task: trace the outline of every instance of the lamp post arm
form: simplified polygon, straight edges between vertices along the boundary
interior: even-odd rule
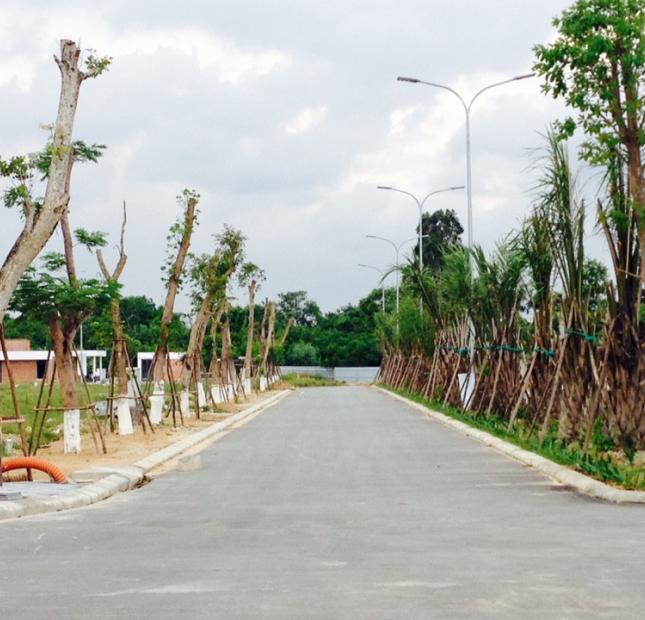
[[[368,268],[377,271],[383,278],[385,272],[382,270],[376,267],[370,265],[362,264],[358,264],[359,267]]]
[[[420,203],[422,207],[429,198],[435,195],[446,192],[451,191],[462,189],[464,189],[464,186],[455,186],[453,187],[445,188],[433,191],[428,194],[422,199],[421,203]]]
[[[494,88],[513,82],[529,78],[535,76],[535,73],[528,74],[519,76],[497,82],[484,87],[477,92],[472,98],[469,103],[466,107],[469,113],[475,101],[485,92]]]
[[[416,202],[417,206],[421,207],[420,206],[420,202],[416,196],[410,192],[393,187],[390,187],[378,186],[377,189],[384,189],[404,194],[410,197]]]
[[[417,237],[413,237],[403,241],[398,245],[397,250],[397,256],[404,244],[414,241],[417,241]],[[426,237],[428,235],[423,235],[423,237]]]
[[[380,236],[374,235],[366,235],[367,238],[380,240],[386,242],[392,246],[394,248],[395,252],[397,251],[397,247],[395,243],[389,239]]]
[[[445,90],[451,93],[458,98],[465,110],[468,114],[468,105],[464,99],[459,92],[452,88],[448,86],[432,82],[421,80],[417,80],[415,79],[413,83],[417,83]],[[410,80],[402,80],[398,77],[399,81],[412,81]]]

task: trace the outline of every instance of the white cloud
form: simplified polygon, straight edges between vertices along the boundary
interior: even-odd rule
[[[318,3],[183,0],[87,2],[80,0],[3,0],[0,29],[0,149],[4,155],[35,151],[45,138],[37,123],[52,121],[60,83],[52,57],[60,38],[70,38],[115,58],[108,74],[83,86],[75,130],[77,136],[109,145],[99,166],[78,166],[73,177],[73,225],[103,230],[118,239],[122,199],[128,202],[127,250],[130,259],[123,280],[127,294],[148,294],[158,302],[163,295],[158,266],[163,262],[166,232],[178,213],[175,197],[182,187],[197,187],[201,193],[201,223],[195,235],[194,252],[207,251],[223,221],[241,228],[248,237],[248,256],[268,271],[262,296],[305,287],[326,311],[357,299],[377,283],[370,272],[355,267],[357,262],[385,266],[392,263],[390,248],[364,239],[368,232],[401,241],[413,235],[417,219],[416,205],[401,195],[376,191],[376,184],[398,185],[417,193],[464,182],[464,112],[453,94],[394,81],[401,72],[446,83],[468,96],[486,84],[529,69],[532,44],[552,37],[550,19],[571,0],[546,0],[530,3],[495,0],[497,10],[472,0],[401,0],[394,9],[387,3],[372,3],[368,12],[341,0]],[[562,110],[541,94],[535,79],[486,92],[473,111],[473,196],[475,236],[488,250],[529,208],[526,148],[540,143],[537,133]],[[454,208],[465,222],[467,200],[463,191],[439,195],[431,208]],[[21,224],[16,212],[0,208],[5,253]],[[94,258],[79,251],[78,262],[92,275],[97,270]],[[190,302],[183,296],[178,308],[188,311]]]
[[[402,133],[407,127],[407,121],[411,119],[421,108],[420,104],[407,106],[396,109],[390,113],[390,133],[393,135]]]
[[[323,122],[327,115],[329,108],[325,105],[314,107],[305,107],[294,117],[285,123],[284,127],[286,132],[290,134],[300,134],[308,132]]]
[[[34,63],[20,56],[14,56],[0,59],[0,86],[10,85],[15,85],[19,92],[29,92],[34,78],[35,70]]]
[[[289,65],[291,60],[289,55],[279,50],[271,49],[266,50],[254,49],[241,46],[231,39],[214,35],[198,28],[170,28],[142,31],[130,32],[109,44],[110,54],[116,58],[134,54],[151,56],[164,49],[176,51],[195,58],[201,70],[214,67],[219,74],[219,83],[239,84],[248,79],[267,75],[275,69]]]
[[[417,186],[420,179],[426,178],[430,169],[435,177],[452,164],[445,159],[444,153],[463,125],[463,113],[450,101],[440,96],[426,106],[421,105],[405,106],[393,110],[389,116],[390,124],[389,131],[384,140],[376,149],[358,154],[341,185],[343,191],[347,192],[362,184],[376,185],[383,184],[411,187]],[[463,179],[455,177],[454,184],[459,184]],[[461,170],[456,175],[463,174]]]
[[[175,51],[195,59],[200,70],[214,69],[218,76],[219,83],[238,85],[247,80],[267,75],[277,69],[289,66],[292,60],[289,54],[278,49],[264,49],[259,47],[242,45],[232,37],[215,34],[204,28],[191,26],[172,26],[152,28],[130,27],[123,28],[113,21],[105,8],[93,10],[88,6],[80,6],[78,11],[67,13],[52,7],[42,8],[14,5],[3,9],[3,19],[0,25],[0,38],[5,42],[1,46],[13,49],[21,45],[20,37],[30,41],[30,47],[39,49],[37,54],[3,57],[0,61],[0,86],[13,79],[22,91],[30,89],[38,63],[51,58],[52,44],[59,38],[70,38],[79,42],[83,48],[88,43],[100,53],[106,53],[116,60],[129,55],[152,56],[163,50]]]

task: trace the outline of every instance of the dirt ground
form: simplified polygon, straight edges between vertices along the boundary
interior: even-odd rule
[[[185,420],[182,427],[177,419],[177,427],[173,427],[171,416],[166,417],[161,425],[155,428],[154,434],[147,430],[145,435],[140,425],[136,426],[134,435],[123,436],[107,432],[104,436],[107,453],[97,452],[85,421],[82,426],[82,450],[80,454],[64,454],[62,438],[39,449],[36,456],[57,464],[68,477],[74,472],[96,466],[125,465],[132,464],[153,452],[172,444],[195,432],[203,429],[215,422],[220,421],[259,402],[276,393],[271,391],[251,395],[248,400],[237,403],[223,403],[218,406],[219,412],[202,412],[201,421],[193,417]],[[24,470],[17,470],[13,472],[8,472],[3,477],[5,481],[24,479]],[[47,475],[34,471],[34,479],[47,479]],[[14,449],[13,456],[21,455],[19,446]]]

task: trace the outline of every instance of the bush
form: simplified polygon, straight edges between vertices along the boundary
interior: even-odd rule
[[[315,346],[310,343],[307,343],[301,340],[293,344],[289,349],[286,357],[287,361],[287,365],[304,366],[315,366],[319,364],[319,353]]]

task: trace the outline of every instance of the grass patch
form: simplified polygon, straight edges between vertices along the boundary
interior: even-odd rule
[[[35,415],[34,408],[37,403],[40,384],[20,384],[16,386],[17,398],[21,415],[25,420],[25,429],[28,438],[31,431]],[[49,412],[45,418],[42,440],[43,445],[59,436],[55,431],[63,422],[63,412]],[[6,385],[0,385],[0,416],[14,416],[14,410],[11,397],[10,387]],[[108,385],[90,384],[88,386],[93,402],[105,399],[108,393]],[[51,406],[60,406],[62,402],[59,386],[55,384],[52,393]],[[18,436],[19,431],[17,425],[7,424],[2,427],[3,435],[13,435]],[[82,386],[78,386],[81,391]],[[42,399],[45,400],[45,394]]]
[[[472,427],[479,429],[524,449],[533,452],[559,464],[566,466],[602,481],[631,490],[645,490],[645,467],[639,467],[617,458],[614,453],[595,447],[585,454],[577,443],[567,443],[558,437],[554,428],[541,442],[535,432],[529,438],[524,420],[518,419],[514,428],[509,432],[508,422],[493,414],[486,416],[462,411],[454,406],[444,406],[441,402],[427,400],[417,395],[404,390],[392,390],[381,384],[380,387],[467,424]]]
[[[292,387],[318,387],[341,386],[346,384],[342,381],[332,380],[316,376],[297,373],[290,373],[283,376],[282,379],[285,383]]]

